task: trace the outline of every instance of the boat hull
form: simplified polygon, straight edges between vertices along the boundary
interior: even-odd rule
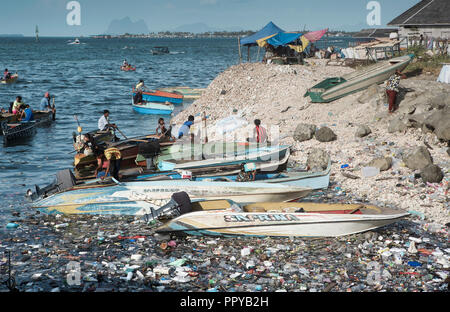
[[[17,74],[13,74],[15,75],[11,75],[11,78],[7,80],[0,80],[0,83],[3,84],[11,84],[17,82],[17,81],[19,77]]]
[[[29,122],[22,122],[15,124],[9,124],[4,121],[1,125],[3,132],[3,144],[8,145],[20,140],[32,137],[36,132],[36,126],[39,124],[35,121],[31,121]]]
[[[168,102],[172,104],[182,104],[183,102],[183,95],[175,93],[166,92],[157,90],[158,91],[150,92],[143,92],[142,96],[144,101],[149,102],[165,103]],[[133,89],[132,94],[134,98],[135,94],[135,92]]]
[[[133,110],[136,112],[140,114],[161,115],[169,115],[173,112],[174,108],[174,106],[172,105],[168,105],[159,103],[155,103],[147,102],[146,104],[140,105],[132,104]]]
[[[391,75],[395,73],[396,70],[402,71],[407,67],[414,57],[414,55],[409,55],[386,61],[384,61],[357,72],[341,77],[330,78],[320,83],[309,90],[304,96],[310,96],[312,103],[328,103],[365,89],[372,85],[382,83],[390,78]]]
[[[381,227],[395,222],[408,215],[408,213],[397,211],[386,212],[374,206],[355,205],[344,205],[301,203],[264,203],[260,204],[253,204],[249,212],[246,206],[241,213],[228,210],[221,210],[216,206],[214,210],[196,211],[177,217],[158,229],[157,233],[220,236],[262,236],[285,237],[336,237],[360,233]],[[263,211],[252,212],[251,209]],[[297,212],[301,208],[305,212]]]
[[[169,201],[173,193],[182,191],[187,192],[192,200],[205,200],[230,199],[238,203],[250,202],[291,201],[305,196],[312,190],[281,185],[272,185],[264,183],[230,182],[196,182],[184,181],[161,181],[121,183],[120,185],[92,188],[71,190],[55,194],[34,203],[32,207],[37,208],[46,213],[89,214],[110,214],[143,215],[149,213],[151,208],[157,209]]]

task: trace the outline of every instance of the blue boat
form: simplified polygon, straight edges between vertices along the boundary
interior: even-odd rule
[[[168,102],[172,104],[182,104],[183,102],[183,95],[179,93],[174,93],[156,90],[157,91],[144,91],[142,94],[143,100],[149,102],[165,103]],[[134,89],[133,89],[132,93],[134,98],[136,93]]]
[[[171,104],[165,104],[159,103],[147,102],[142,105],[140,105],[132,104],[133,110],[141,114],[165,115],[168,115],[172,113],[175,107]]]

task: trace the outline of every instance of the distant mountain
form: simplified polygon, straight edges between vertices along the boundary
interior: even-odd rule
[[[105,34],[110,35],[121,35],[126,33],[133,34],[146,34],[150,32],[144,20],[141,20],[134,22],[128,17],[121,19],[113,20],[110,24]]]
[[[240,27],[226,27],[228,28],[213,27],[209,26],[204,23],[194,23],[192,24],[187,24],[179,26],[172,30],[174,32],[180,32],[201,33],[210,32],[223,31],[239,31],[244,30]]]
[[[0,34],[0,37],[24,37],[24,35],[22,34]]]

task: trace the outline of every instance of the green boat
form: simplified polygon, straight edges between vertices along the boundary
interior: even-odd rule
[[[389,79],[390,76],[398,70],[403,71],[414,58],[414,54],[407,55],[380,62],[349,74],[339,77],[334,77],[326,79],[308,90],[304,97],[310,97],[313,103],[328,103],[338,99],[365,89],[374,84],[380,84]]]

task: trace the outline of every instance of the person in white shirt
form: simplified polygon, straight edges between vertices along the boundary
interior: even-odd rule
[[[109,129],[112,128],[116,129],[118,127],[114,124],[109,123],[109,112],[108,110],[104,110],[103,116],[98,120],[98,128],[100,131],[104,131]]]

